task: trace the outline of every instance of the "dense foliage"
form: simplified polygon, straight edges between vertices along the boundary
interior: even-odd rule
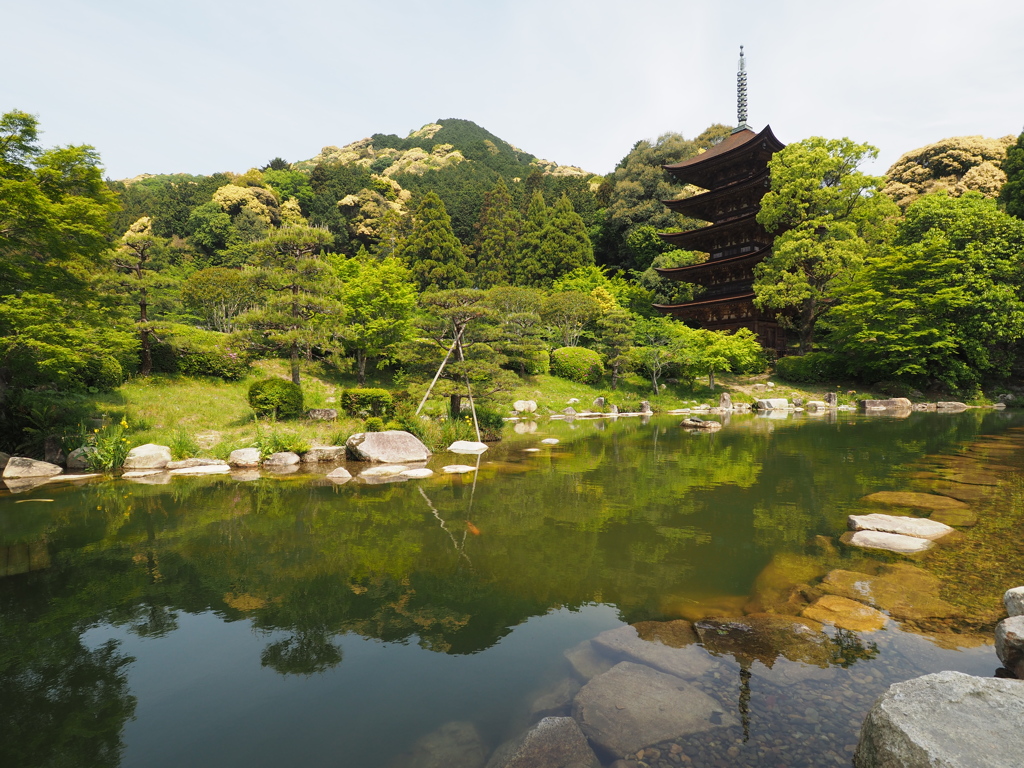
[[[250,405],[258,415],[272,416],[279,419],[296,418],[303,414],[303,396],[301,388],[295,383],[280,378],[267,378],[256,382],[251,385],[248,392],[248,400]]]
[[[552,351],[550,357],[551,361],[550,365],[552,374],[578,383],[593,384],[598,383],[604,374],[604,366],[600,355],[595,351],[580,347],[562,347]]]

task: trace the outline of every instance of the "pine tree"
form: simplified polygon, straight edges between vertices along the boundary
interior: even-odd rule
[[[470,286],[470,278],[466,270],[468,260],[462,246],[453,232],[450,218],[441,199],[433,192],[428,192],[423,198],[415,213],[411,232],[398,246],[395,254],[405,260],[421,290],[445,290]]]
[[[516,285],[530,287],[541,287],[545,285],[541,259],[541,251],[544,241],[544,237],[549,217],[549,210],[540,191],[536,191],[531,198],[519,239],[519,250],[514,271],[514,281]]]
[[[257,274],[258,284],[267,291],[262,306],[239,317],[238,324],[256,331],[269,345],[287,353],[290,357],[292,382],[300,384],[299,351],[325,341],[330,334],[323,316],[340,314],[341,304],[332,296],[335,288],[328,265],[321,256],[334,239],[327,230],[304,226],[293,226],[274,231],[260,246],[262,262]]]
[[[1010,146],[1007,150],[1006,158],[1001,166],[1008,179],[1000,192],[999,199],[1004,205],[1007,213],[1016,217],[1024,219],[1024,132],[1022,132],[1014,145]]]
[[[509,191],[501,177],[492,190],[485,194],[478,226],[478,237],[476,247],[476,261],[473,278],[475,286],[483,289],[510,284],[517,250],[517,239],[521,226],[521,218],[513,205]]]
[[[574,210],[568,196],[563,195],[551,209],[543,235],[540,256],[543,278],[543,285],[547,286],[560,277],[578,268],[594,265],[593,247],[587,234],[583,220]]]

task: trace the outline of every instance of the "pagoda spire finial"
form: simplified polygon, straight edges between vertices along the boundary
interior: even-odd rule
[[[737,126],[733,133],[749,129],[747,122],[747,79],[743,47],[741,44],[737,75]]]

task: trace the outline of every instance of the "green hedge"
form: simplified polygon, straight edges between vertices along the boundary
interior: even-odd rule
[[[231,381],[243,379],[249,371],[249,361],[247,353],[227,334],[176,324],[160,333],[161,341],[153,345],[152,351],[154,371],[168,373],[179,373],[190,376],[209,376]]]
[[[342,392],[340,399],[341,408],[350,416],[359,416],[363,414],[370,416],[383,417],[389,415],[393,411],[394,401],[392,395],[387,390],[376,388],[352,388]]]
[[[525,362],[525,373],[529,375],[548,375],[551,371],[551,355],[545,350],[541,350],[532,354]]]
[[[299,418],[303,413],[303,395],[300,387],[292,382],[277,378],[268,378],[256,382],[250,386],[248,393],[248,400],[251,407],[260,415],[273,415],[276,419]]]
[[[778,360],[775,366],[775,373],[778,378],[793,383],[818,383],[830,381],[844,377],[846,373],[844,362],[839,356],[828,352],[819,351],[808,353],[802,356],[787,356]]]
[[[578,383],[593,384],[599,382],[604,374],[604,366],[600,355],[595,351],[581,347],[564,347],[552,351],[550,358],[550,370],[553,375]]]

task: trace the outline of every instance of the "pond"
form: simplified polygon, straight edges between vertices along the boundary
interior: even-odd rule
[[[648,663],[634,636],[658,637],[689,656],[688,690],[712,705],[711,726],[629,752],[635,765],[850,765],[860,723],[875,698],[893,682],[946,668],[990,677],[999,665],[990,641],[1005,583],[990,574],[1021,563],[988,546],[1021,508],[1024,418],[1010,411],[977,410],[957,415],[915,413],[904,419],[837,413],[821,418],[732,416],[720,432],[694,435],[678,428],[679,417],[563,422],[541,420],[484,453],[477,472],[401,482],[336,484],[311,474],[97,481],[80,487],[51,483],[22,493],[0,493],[0,764],[14,766],[281,766],[479,767],[492,750],[546,715],[567,715],[580,685],[622,661]],[[849,548],[838,542],[850,513],[885,511],[862,497],[886,489],[940,492],[966,499],[970,518],[952,543],[917,562]],[[842,573],[899,585],[921,599],[889,606],[884,627],[850,630],[795,617],[825,593],[843,595]],[[477,459],[443,454],[431,459],[431,468]],[[605,766],[624,755],[598,749]]]

